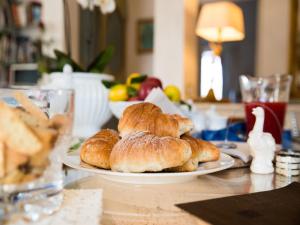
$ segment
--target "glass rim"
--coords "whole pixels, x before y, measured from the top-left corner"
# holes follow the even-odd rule
[[[59,91],[66,92],[75,93],[75,90],[71,88],[43,88],[31,86],[9,86],[11,87],[6,87],[0,88],[0,92],[2,90],[12,91],[16,90],[29,91],[35,91],[48,92],[52,91],[56,92]]]
[[[291,81],[293,77],[292,75],[287,73],[288,74],[282,73],[274,73],[276,74],[272,74],[265,76],[254,76],[247,74],[241,74],[240,73],[239,78],[242,79],[242,77],[246,77],[251,80],[269,80],[276,79],[280,78],[280,80],[286,78],[290,81]]]

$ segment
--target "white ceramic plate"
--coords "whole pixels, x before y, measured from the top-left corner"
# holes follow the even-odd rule
[[[219,171],[224,170],[231,167],[234,163],[234,159],[227,154],[221,153],[221,156],[219,160],[214,162],[201,163],[196,171],[190,172],[170,172],[148,173],[129,173],[115,172],[110,170],[106,170],[94,167],[81,162],[79,155],[75,153],[71,154],[68,154],[63,157],[64,164],[75,169],[96,173],[100,175],[105,179],[117,182],[137,184],[156,184],[179,183],[186,182],[197,178],[197,176],[211,173]]]

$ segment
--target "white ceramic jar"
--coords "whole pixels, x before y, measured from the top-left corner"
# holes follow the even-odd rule
[[[112,115],[109,106],[108,95],[108,91],[102,83],[102,80],[112,81],[114,78],[113,76],[105,74],[99,74],[80,72],[75,72],[69,71],[69,73],[64,70],[64,73],[58,72],[50,74],[50,81],[47,87],[54,88],[71,88],[75,90],[75,101],[74,120],[73,135],[77,137],[89,137],[99,131],[104,124],[110,119]]]

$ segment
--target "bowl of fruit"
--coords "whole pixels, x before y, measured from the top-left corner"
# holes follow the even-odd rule
[[[112,81],[103,81],[103,83],[109,90],[109,105],[112,112],[115,117],[119,119],[122,116],[123,112],[128,106],[142,102],[146,99],[150,92],[155,88],[161,88],[164,92],[169,98],[171,100],[175,102],[180,102],[181,97],[179,89],[175,86],[169,85],[164,88],[163,87],[161,80],[153,76],[148,76],[144,74],[136,73],[131,73],[127,79],[125,84],[123,83]]]

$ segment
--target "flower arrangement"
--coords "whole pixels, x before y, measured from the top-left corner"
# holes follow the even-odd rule
[[[101,12],[104,14],[110,13],[114,11],[116,7],[116,4],[114,0],[77,0],[77,1],[84,9],[88,8],[93,11],[94,7],[100,7]]]
[[[108,46],[95,57],[91,64],[86,67],[81,66],[72,59],[70,55],[56,49],[54,50],[55,58],[50,57],[46,56],[42,56],[38,63],[38,70],[41,74],[54,72],[57,71],[62,71],[65,64],[68,64],[72,66],[74,72],[82,72],[99,73],[103,73],[106,67],[111,60],[114,52],[114,46]],[[103,14],[112,13],[116,9],[116,5],[115,0],[77,0],[80,6],[85,9],[94,10],[95,7],[99,7]],[[70,29],[66,32],[66,33],[70,33]]]
[[[59,71],[63,71],[63,69],[64,65],[68,64],[72,66],[74,72],[82,72],[99,73],[103,73],[104,70],[111,60],[113,56],[114,51],[114,47],[113,46],[109,46],[100,52],[92,62],[91,64],[90,64],[86,67],[85,68],[77,63],[67,54],[56,49],[54,50],[55,58],[50,57],[46,56],[41,57],[41,58],[38,63],[38,70],[41,74],[55,72]]]

